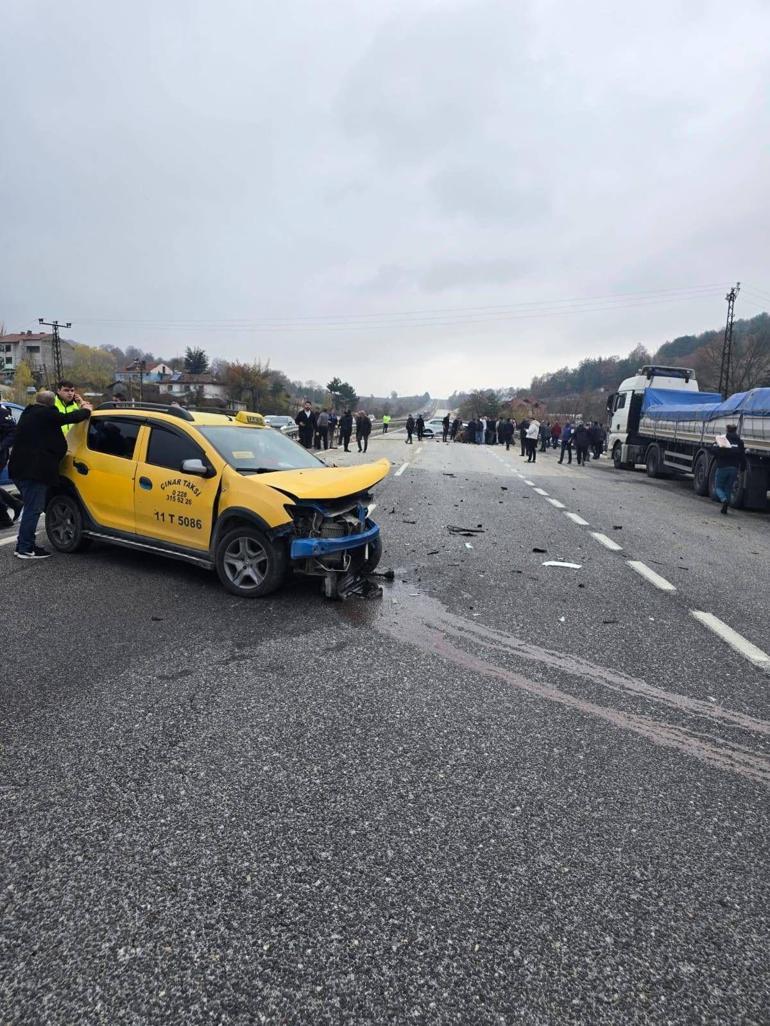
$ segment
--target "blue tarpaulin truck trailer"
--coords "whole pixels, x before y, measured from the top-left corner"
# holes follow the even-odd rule
[[[695,492],[700,495],[714,494],[715,465],[712,450],[716,435],[724,434],[728,424],[735,424],[745,446],[747,467],[736,483],[732,498],[732,505],[761,510],[767,510],[770,485],[770,388],[759,388],[733,395],[723,401],[719,394],[700,392],[692,369],[644,366],[637,376],[626,379],[608,401],[610,424],[608,446],[616,469],[630,469],[641,463],[652,478],[671,473],[692,473]]]

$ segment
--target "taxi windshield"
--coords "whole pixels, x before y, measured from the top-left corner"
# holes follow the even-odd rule
[[[199,426],[200,432],[214,447],[230,466],[243,474],[272,472],[326,466],[320,460],[297,443],[272,428],[250,427],[238,427],[230,425]]]

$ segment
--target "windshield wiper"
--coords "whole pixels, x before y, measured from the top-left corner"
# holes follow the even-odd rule
[[[237,468],[239,473],[244,475],[270,473],[277,472],[276,468],[258,467],[260,468]]]

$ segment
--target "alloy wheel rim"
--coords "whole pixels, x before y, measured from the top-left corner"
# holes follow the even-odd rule
[[[50,531],[54,538],[59,544],[64,545],[71,543],[74,539],[76,532],[76,528],[74,514],[68,504],[61,502],[54,504],[51,509],[48,518],[54,522],[50,524]]]
[[[223,561],[223,568],[228,580],[236,587],[242,590],[253,591],[263,583],[267,575],[269,564],[269,557],[264,547],[253,538],[241,537],[235,539],[230,543],[225,551]]]

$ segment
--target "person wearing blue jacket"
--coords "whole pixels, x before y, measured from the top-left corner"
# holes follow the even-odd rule
[[[561,464],[564,460],[565,451],[568,456],[568,464],[572,463],[572,438],[574,430],[571,424],[567,422],[562,430],[560,439],[561,445],[560,457],[558,461]]]

